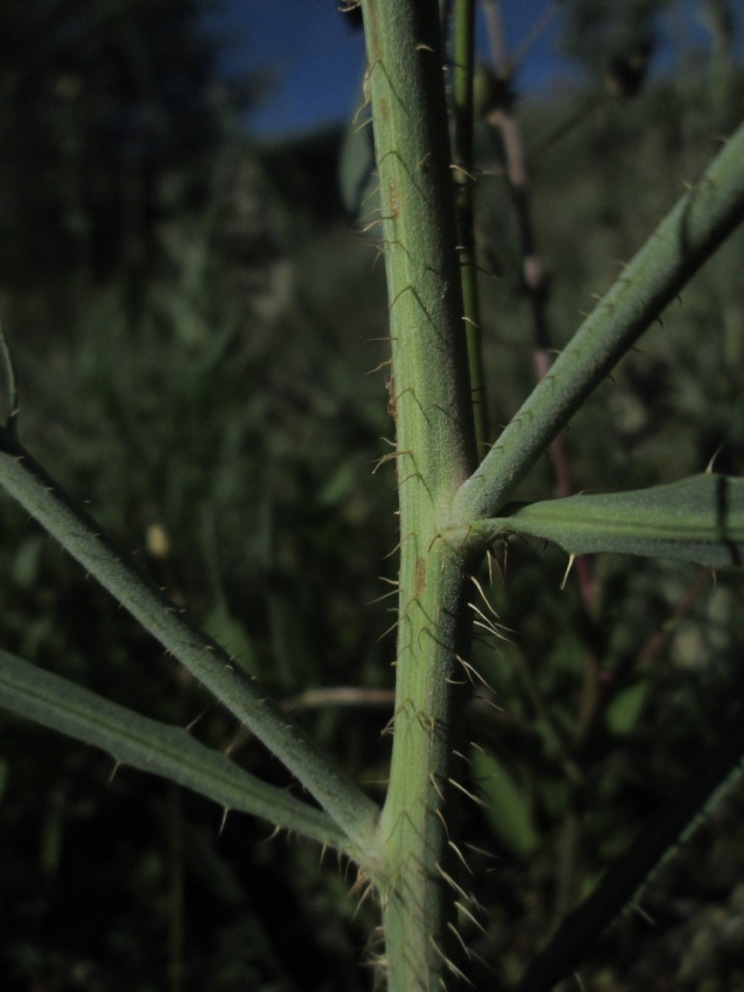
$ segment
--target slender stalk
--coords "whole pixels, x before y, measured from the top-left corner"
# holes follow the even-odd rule
[[[627,851],[606,873],[589,896],[565,920],[547,946],[530,965],[517,987],[517,992],[550,992],[558,982],[576,968],[586,950],[623,909],[631,904],[637,892],[700,820],[701,816],[715,804],[729,785],[741,776],[741,756],[744,749],[744,707],[739,703],[725,725],[719,741],[701,761],[682,790],[668,807],[662,811],[630,846]]]
[[[489,431],[486,388],[481,345],[481,323],[477,276],[477,263],[474,230],[473,201],[474,182],[473,171],[473,105],[475,0],[456,0],[454,19],[454,80],[453,93],[454,175],[456,187],[456,205],[458,232],[458,251],[460,262],[470,382],[476,443],[479,458],[483,456],[489,440]]]
[[[731,136],[705,173],[665,218],[577,332],[550,370],[519,410],[471,479],[462,486],[456,501],[456,511],[463,526],[480,516],[494,515],[548,445],[582,403],[712,253],[744,219],[744,124]]]
[[[75,507],[59,485],[32,459],[7,428],[0,428],[0,484],[38,520],[119,602],[177,658],[276,755],[318,801],[360,850],[367,852],[371,864],[374,860],[375,831],[379,809],[253,681],[249,679],[220,646],[196,627],[125,560],[87,514]]]
[[[466,650],[470,632],[465,587],[469,562],[459,548],[447,545],[436,536],[450,516],[453,494],[476,465],[456,234],[437,0],[364,0],[368,64],[367,84],[372,106],[382,209],[382,231],[387,271],[397,429],[396,461],[400,510],[400,575],[394,737],[389,789],[380,824],[380,844],[384,848],[387,883],[382,890],[389,990],[399,992],[444,988],[446,974],[457,970],[452,937],[457,899],[447,828],[454,839],[456,804],[454,752],[461,750],[463,695],[457,656]]]

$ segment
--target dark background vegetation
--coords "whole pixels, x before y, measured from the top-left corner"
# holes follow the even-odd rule
[[[336,192],[342,130],[265,149],[241,132],[240,115],[258,92],[254,81],[219,79],[217,49],[200,28],[201,0],[7,0],[0,9],[0,317],[19,370],[22,438],[33,453],[143,566],[282,700],[378,799],[385,779],[393,649],[384,599],[396,537],[393,470],[372,471],[393,431],[380,363],[387,357],[384,282],[373,231],[361,235]],[[467,810],[465,826],[485,935],[463,920],[463,936],[483,960],[479,988],[504,988],[514,981],[556,922],[682,783],[692,763],[711,745],[742,685],[741,581],[682,566],[607,557],[595,562],[598,596],[590,611],[572,584],[560,589],[565,560],[543,548],[519,544],[497,557],[490,593],[510,640],[479,644],[476,661],[493,687],[472,702],[472,739],[501,762],[479,783],[488,805]],[[348,893],[352,880],[319,850],[195,797],[42,729],[4,714],[0,721],[0,985],[11,992],[368,990],[372,974],[359,966],[375,913]],[[563,44],[588,68],[584,90],[517,105],[531,164],[530,195],[541,257],[548,268],[547,300],[554,347],[559,348],[600,293],[742,116],[744,77],[730,55],[736,4],[700,3],[712,27],[710,49],[689,56],[680,74],[645,84],[637,68],[653,56],[655,3],[610,5],[573,1]],[[571,425],[567,446],[575,490],[628,488],[703,470],[715,454],[718,469],[741,475],[744,459],[742,234],[703,272]],[[0,511],[0,594],[3,647],[149,715],[194,728],[194,733],[273,782],[285,783],[284,773],[20,511],[3,498]],[[650,918],[630,910],[586,956],[585,989],[720,992],[744,986],[744,793],[736,786],[638,900]],[[478,188],[485,346],[494,424],[511,416],[533,382],[533,333],[522,281],[518,229],[503,178],[498,132],[483,123],[479,135],[483,174]],[[545,462],[526,483],[526,495],[549,496],[555,483]],[[578,751],[565,748],[589,709],[594,723]],[[341,706],[351,688],[367,690],[366,704]],[[318,705],[313,690],[340,688],[336,702]]]

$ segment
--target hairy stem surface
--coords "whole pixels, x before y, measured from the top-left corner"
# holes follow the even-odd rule
[[[447,973],[457,970],[451,949],[456,893],[445,855],[455,813],[453,753],[461,748],[462,673],[455,658],[466,649],[469,632],[464,594],[468,563],[460,549],[446,545],[436,535],[450,517],[453,494],[476,465],[462,301],[439,30],[439,13],[437,0],[368,0],[363,4],[368,54],[367,87],[372,104],[388,288],[397,430],[395,458],[399,489],[401,554],[396,669],[396,704],[390,786],[380,825],[380,843],[384,851],[387,882],[382,891],[389,989],[400,992],[444,987]]]

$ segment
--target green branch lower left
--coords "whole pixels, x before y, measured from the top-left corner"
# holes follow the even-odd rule
[[[365,867],[374,870],[376,845],[375,832],[379,808],[338,768],[256,683],[249,678],[218,644],[202,632],[127,562],[86,513],[76,507],[59,485],[36,463],[6,426],[0,429],[0,483],[105,588],[246,726],[253,732],[315,798],[358,850],[366,852]]]
[[[249,813],[260,817],[279,828],[289,830],[342,850],[357,859],[344,834],[327,814],[296,798],[286,791],[264,782],[242,769],[226,756],[201,744],[184,729],[160,723],[110,701],[65,679],[0,650],[0,705],[22,716],[110,753],[117,762],[162,776],[216,801],[226,809]]]

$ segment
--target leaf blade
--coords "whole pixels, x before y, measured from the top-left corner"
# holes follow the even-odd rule
[[[616,553],[692,562],[711,568],[739,566],[744,563],[744,479],[706,473],[675,482],[628,492],[574,496],[518,506],[511,515],[477,523],[475,529],[492,539],[509,534],[523,534],[556,543],[571,556],[602,553]]]
[[[257,815],[277,827],[298,832],[322,843],[350,852],[347,837],[328,815],[276,787],[264,782],[238,766],[225,755],[203,745],[182,728],[161,723],[143,716],[5,651],[0,650],[0,705],[19,715],[106,751],[118,762],[168,778],[219,803],[229,809]]]

